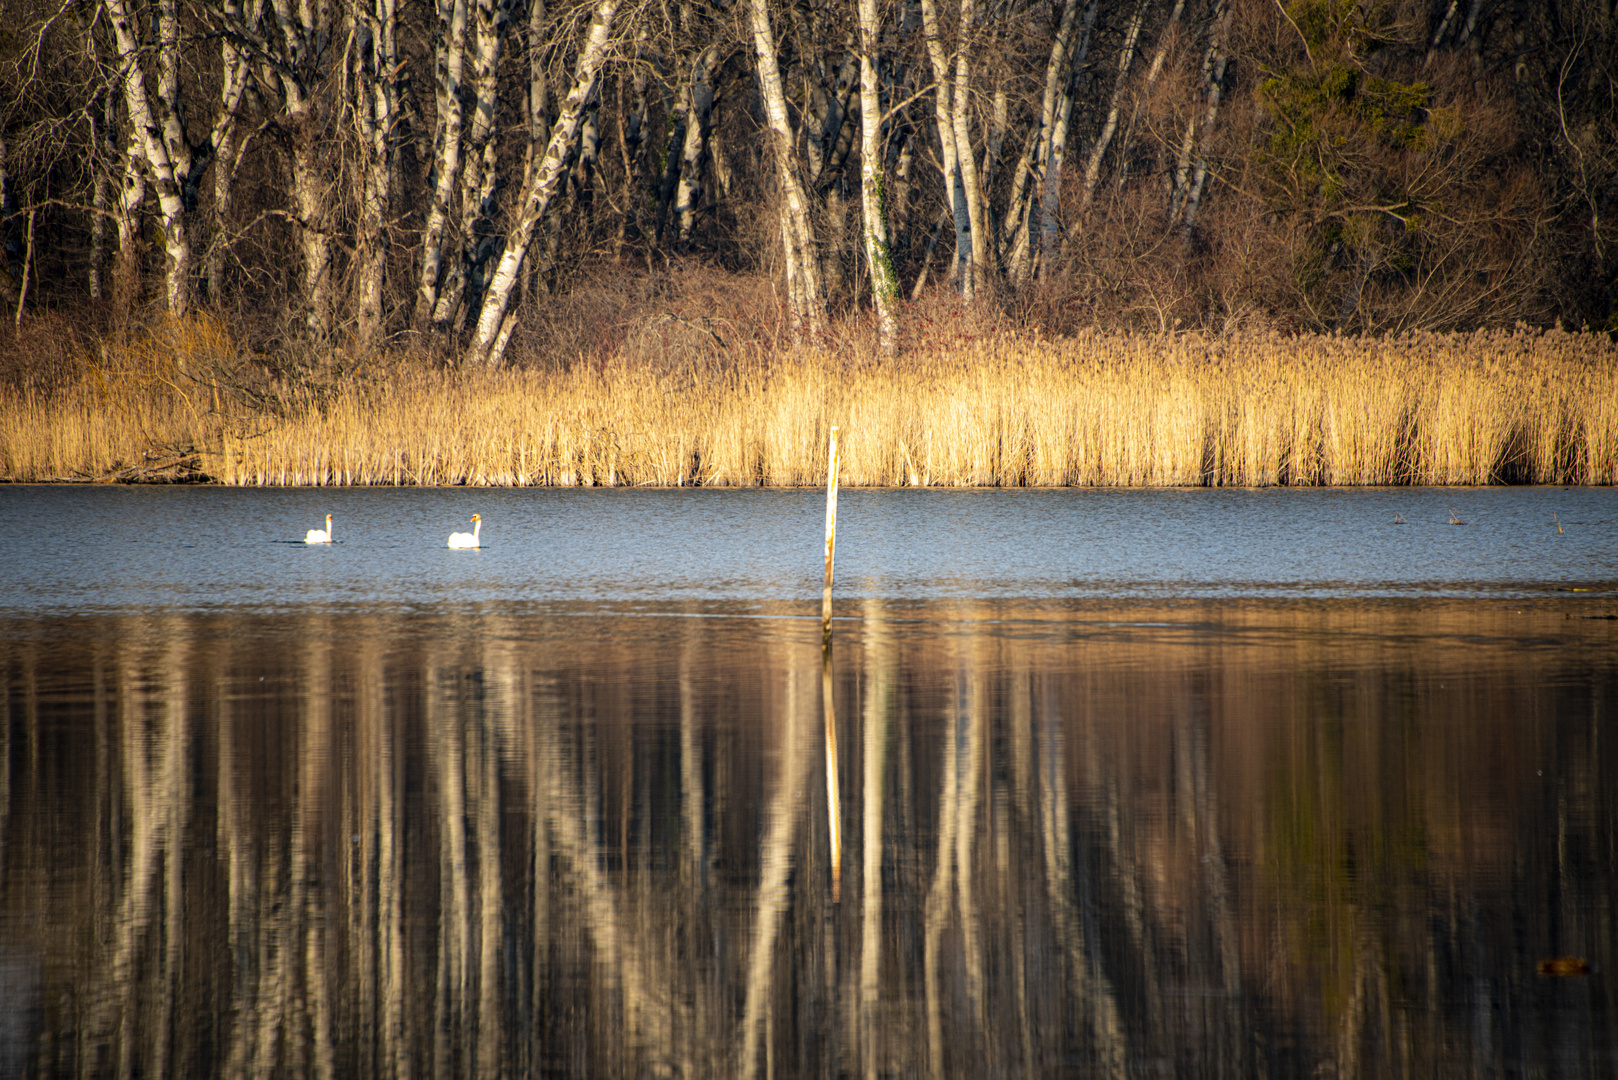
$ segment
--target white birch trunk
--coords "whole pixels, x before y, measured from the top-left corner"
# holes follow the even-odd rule
[[[1186,190],[1182,214],[1182,242],[1188,245],[1191,241],[1207,172],[1207,156],[1222,95],[1223,81],[1227,61],[1226,40],[1230,26],[1231,10],[1229,0],[1223,0],[1212,33],[1206,68],[1208,74],[1207,89],[1208,104],[1203,120],[1200,146]]]
[[[282,114],[291,136],[291,194],[297,218],[307,327],[315,340],[324,340],[332,331],[331,239],[327,227],[328,175],[320,96],[311,86],[318,74],[323,52],[331,40],[330,9],[300,0],[295,8],[292,0],[273,0],[273,8],[285,51],[278,68],[282,93]]]
[[[433,323],[441,328],[451,326],[466,297],[468,278],[477,263],[492,205],[497,175],[497,147],[495,136],[498,107],[498,64],[509,13],[508,0],[472,0],[471,61],[472,116],[465,128],[465,144],[461,152],[459,248],[441,272],[443,280],[433,314]]]
[[[331,239],[326,229],[327,182],[323,141],[313,129],[316,122],[306,101],[295,124],[294,147],[291,175],[294,204],[298,213],[304,296],[307,307],[306,324],[315,340],[326,340],[332,329]]]
[[[438,0],[435,48],[435,118],[433,182],[422,238],[422,257],[415,308],[415,324],[422,330],[430,324],[437,306],[441,284],[445,235],[461,170],[462,126],[461,86],[463,74],[467,19],[466,0]]]
[[[940,163],[947,204],[955,225],[957,281],[963,301],[973,302],[972,244],[970,218],[961,181],[954,113],[954,88],[951,82],[948,61],[944,48],[935,0],[921,0],[925,39],[935,81],[934,98],[935,119],[940,141]]]
[[[798,166],[773,32],[765,0],[749,0],[758,74],[781,201],[780,213],[789,301],[789,320],[794,339],[818,338],[823,330],[824,311],[813,232],[805,191],[799,179]]]
[[[180,23],[176,0],[158,0],[156,24],[157,30],[156,57],[158,72],[157,90],[155,106],[162,126],[162,136],[167,145],[184,197],[191,194],[185,190],[189,183],[192,171],[191,147],[186,137],[184,103],[180,87]]]
[[[126,307],[135,300],[140,284],[140,247],[141,215],[144,211],[147,192],[143,137],[132,126],[125,149],[123,173],[115,209],[118,247],[113,270],[113,292],[115,303]]]
[[[1053,264],[1060,228],[1060,198],[1065,166],[1065,156],[1078,73],[1086,63],[1097,7],[1097,0],[1090,0],[1084,14],[1081,36],[1060,102],[1049,148],[1050,155],[1039,191],[1037,214],[1039,241],[1040,273],[1046,273]],[[1031,234],[1027,242],[1032,245]]]
[[[702,174],[707,158],[713,100],[712,71],[718,56],[718,46],[710,46],[695,59],[687,91],[686,124],[680,162],[680,174],[674,204],[674,213],[678,228],[677,245],[682,249],[689,245],[695,224],[697,207],[703,195]]]
[[[171,153],[146,89],[146,56],[126,0],[102,0],[113,28],[123,75],[123,91],[132,129],[132,140],[138,140],[140,153],[157,189],[165,252],[165,297],[169,314],[179,318],[188,314],[192,303],[191,272],[191,245],[183,194],[184,180]]]
[[[871,280],[873,306],[876,310],[880,351],[887,357],[898,353],[898,283],[891,256],[883,190],[880,89],[876,61],[880,30],[877,0],[858,0],[860,55],[861,183],[864,248]]]
[[[1071,79],[1068,61],[1073,32],[1078,10],[1078,0],[1066,0],[1047,62],[1038,128],[1020,160],[1013,178],[1011,195],[1007,204],[1005,241],[1013,250],[1010,265],[1012,281],[1020,283],[1026,272],[1027,239],[1031,213],[1024,203],[1030,179],[1044,176],[1050,161],[1050,147],[1060,98]],[[1035,192],[1040,184],[1035,179]]]
[[[584,111],[594,92],[601,65],[605,61],[619,0],[599,0],[576,64],[574,83],[551,130],[545,154],[524,189],[498,265],[488,287],[467,358],[470,362],[498,366],[511,330],[511,302],[536,228],[544,220],[564,177],[569,150],[579,130]]]
[[[963,274],[970,273],[971,280],[968,285],[963,278],[963,298],[972,303],[981,278],[988,268],[987,234],[984,225],[984,201],[980,187],[976,158],[972,148],[970,133],[970,117],[971,73],[969,44],[971,31],[976,16],[974,0],[961,0],[954,92],[952,98],[952,118],[955,134],[957,164],[960,171],[961,195],[966,205],[971,252],[970,264],[963,267]]]
[[[360,142],[362,195],[356,242],[356,305],[357,335],[361,349],[375,348],[383,335],[383,294],[388,246],[385,229],[391,205],[394,148],[393,131],[396,115],[397,19],[396,0],[352,0],[357,39],[354,79],[355,96],[354,109]]]
[[[671,213],[677,189],[682,147],[684,145],[690,95],[685,87],[676,91],[668,111],[666,140],[662,156],[663,168],[657,188],[653,223],[653,233],[657,242],[662,244],[671,221]]]

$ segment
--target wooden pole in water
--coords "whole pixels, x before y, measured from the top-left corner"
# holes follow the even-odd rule
[[[829,647],[831,639],[832,597],[838,482],[838,447],[837,443],[838,427],[832,427],[830,431],[825,529],[824,577],[822,604],[823,646]]]
[[[840,797],[831,657],[832,634],[831,629],[832,599],[838,473],[837,428],[832,427],[830,433],[827,491],[824,580],[822,605],[823,655],[822,691],[825,727],[828,815],[834,904],[840,901]]]

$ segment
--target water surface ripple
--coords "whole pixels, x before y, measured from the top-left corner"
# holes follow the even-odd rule
[[[813,490],[304,489],[14,487],[0,487],[0,611],[113,610],[132,607],[297,609],[326,604],[401,606],[493,602],[780,601],[818,596],[823,494]],[[847,490],[840,496],[837,596],[843,598],[1183,598],[1533,595],[1564,587],[1611,587],[1618,579],[1618,490],[1597,488],[1387,489],[1231,490]],[[480,512],[486,548],[474,553],[450,551],[444,540]],[[327,513],[335,515],[336,544],[311,549],[297,541]]]

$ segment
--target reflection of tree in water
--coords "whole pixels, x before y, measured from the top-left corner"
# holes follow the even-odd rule
[[[13,633],[0,653],[8,712],[0,901],[39,928],[26,943],[0,923],[0,947],[42,949],[40,1072],[95,1075],[362,1076],[946,1074],[1219,1075],[1510,1070],[1531,1062],[1579,1075],[1611,1057],[1617,1014],[1599,979],[1554,983],[1534,975],[1535,960],[1571,949],[1612,964],[1614,807],[1610,652],[1568,630],[1560,652],[1524,651],[1476,610],[1383,613],[1374,628],[1349,615],[1276,609],[1219,613],[1223,631],[1119,628],[1102,621],[1022,630],[970,605],[899,621],[869,600],[835,652],[845,849],[841,903],[831,902],[818,643],[795,627],[725,619],[580,620],[166,617],[114,619],[68,637]]]

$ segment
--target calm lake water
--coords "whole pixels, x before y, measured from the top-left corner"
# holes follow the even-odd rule
[[[0,489],[0,1076],[969,1077],[1618,1076],[1618,491],[1603,489],[1207,491],[844,491],[840,499],[836,641],[828,662],[819,645],[822,493],[787,491]],[[453,552],[442,545],[475,511],[488,548]],[[296,541],[330,512],[338,543],[312,549]]]

